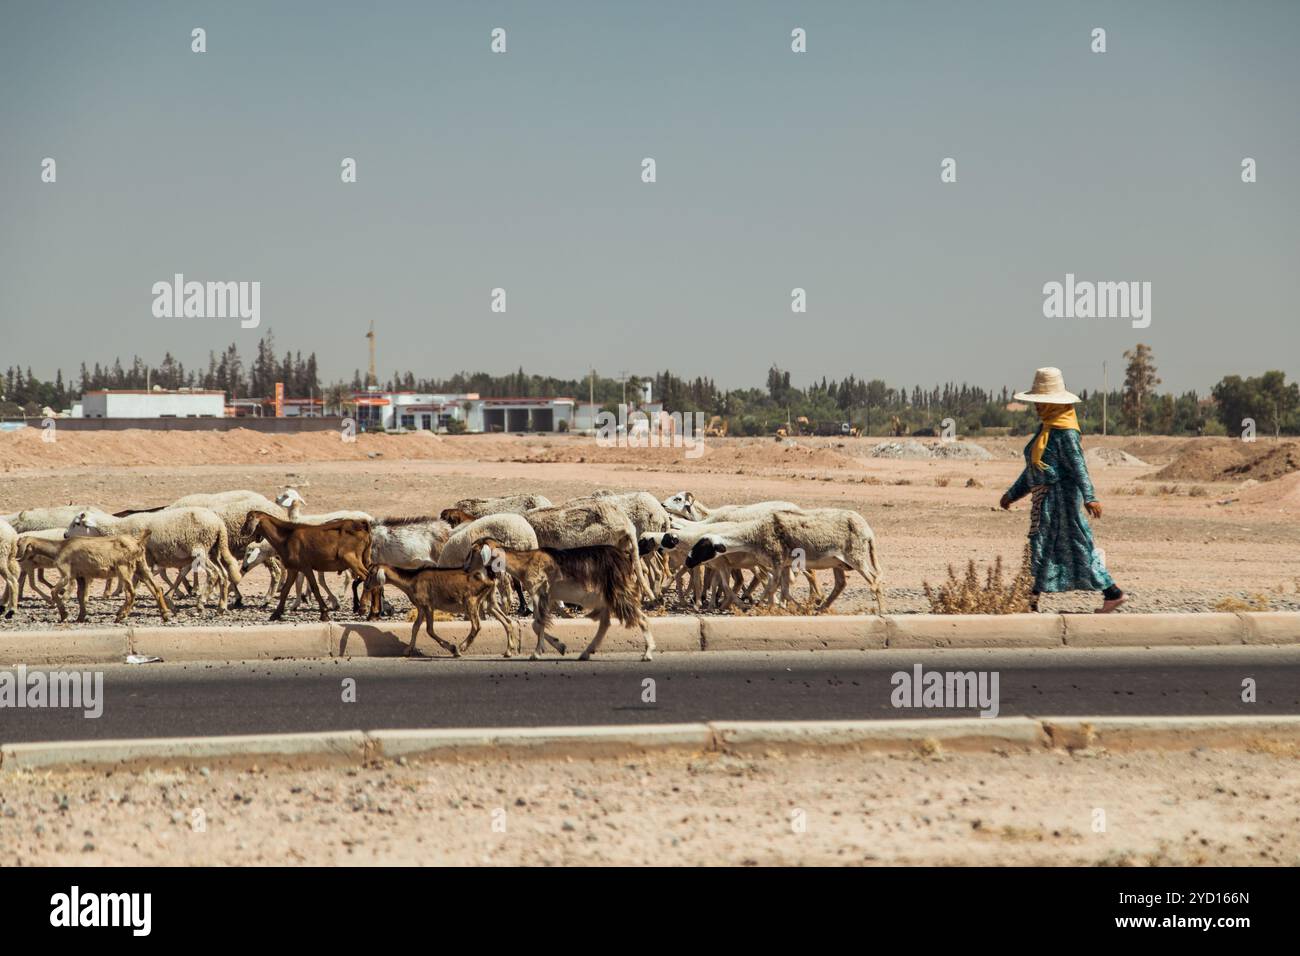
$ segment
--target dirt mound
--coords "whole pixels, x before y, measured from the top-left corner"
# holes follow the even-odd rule
[[[1282,511],[1291,513],[1300,512],[1300,473],[1294,473],[1264,484],[1253,484],[1243,488],[1236,500],[1243,504],[1275,507]]]
[[[1250,479],[1267,482],[1300,471],[1300,444],[1293,442],[1278,444],[1232,442],[1210,445],[1194,445],[1180,454],[1170,463],[1152,476],[1157,479],[1208,481],[1227,481]]]
[[[1221,480],[1221,475],[1230,468],[1241,466],[1247,458],[1242,446],[1231,444],[1198,445],[1189,447],[1179,454],[1167,465],[1151,477],[1159,479],[1209,481]]]
[[[1228,469],[1225,478],[1237,478],[1254,479],[1262,482],[1274,480],[1291,474],[1300,470],[1300,444],[1290,442],[1279,445],[1272,445],[1259,449],[1262,453],[1240,465]]]
[[[1085,454],[1088,465],[1116,465],[1138,467],[1148,467],[1147,462],[1121,449],[1109,446],[1090,448]]]

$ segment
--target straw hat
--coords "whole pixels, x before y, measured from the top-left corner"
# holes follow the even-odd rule
[[[1063,376],[1060,370],[1054,367],[1045,367],[1036,370],[1032,387],[1027,391],[1014,393],[1014,399],[1036,403],[1059,404],[1075,404],[1081,402],[1080,398],[1065,389]]]

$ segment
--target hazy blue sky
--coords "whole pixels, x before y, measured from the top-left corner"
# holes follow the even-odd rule
[[[367,322],[377,321],[380,374],[526,369],[565,376],[663,369],[714,377],[721,386],[760,384],[773,361],[799,382],[853,373],[907,386],[951,379],[1026,386],[1036,365],[1059,364],[1073,389],[1098,387],[1104,358],[1116,382],[1123,349],[1149,342],[1167,387],[1205,389],[1227,372],[1300,371],[1300,2],[784,2],[222,2],[0,2],[0,365],[30,365],[40,377],[134,352],[155,363],[167,349],[191,366],[234,340],[247,355],[268,327],[280,345],[316,351],[327,379],[365,366]],[[244,331],[235,320],[154,319],[150,286],[179,272],[198,280],[260,280],[263,327]],[[1082,279],[1151,281],[1153,324],[1140,332],[1121,319],[1046,320],[1041,286],[1070,272]],[[790,314],[790,289],[807,288],[809,313]],[[508,313],[489,313],[490,289],[507,288]],[[507,29],[509,53],[489,53],[489,31]],[[342,157],[358,159],[359,183],[340,183]],[[957,159],[958,183],[940,184],[940,160]],[[808,53],[790,53],[790,30],[808,30]],[[190,53],[192,27],[207,29],[208,53]],[[1090,30],[1106,28],[1108,53],[1090,53]],[[1260,181],[1243,185],[1239,162],[1255,157]],[[57,184],[39,181],[44,156],[57,159]],[[640,160],[657,160],[658,183],[641,183]]]

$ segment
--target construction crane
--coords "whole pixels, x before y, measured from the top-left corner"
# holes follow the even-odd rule
[[[378,386],[376,367],[376,349],[375,344],[376,338],[373,319],[371,320],[369,330],[366,335],[369,342],[369,359],[368,374],[366,384],[368,388]]]

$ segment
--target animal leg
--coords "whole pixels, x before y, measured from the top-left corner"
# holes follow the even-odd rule
[[[827,610],[844,589],[846,585],[846,576],[843,567],[837,566],[833,568],[834,582],[834,586],[830,594],[818,608],[819,613]]]
[[[604,608],[600,613],[598,620],[599,621],[597,631],[591,642],[578,658],[581,661],[589,660],[592,655],[596,652],[610,626],[610,613],[608,608]]]
[[[314,574],[309,569],[304,575],[317,602],[320,609],[319,619],[324,622],[330,621],[328,607],[321,594]]]
[[[460,657],[460,650],[458,646],[448,642],[437,636],[434,630],[433,623],[434,614],[431,607],[425,615],[425,624],[427,632],[434,641],[451,653],[453,657]]]
[[[278,604],[275,610],[270,614],[270,621],[276,621],[281,619],[283,615],[288,594],[298,577],[298,573],[296,569],[289,567],[286,574],[285,579],[281,587]]]

